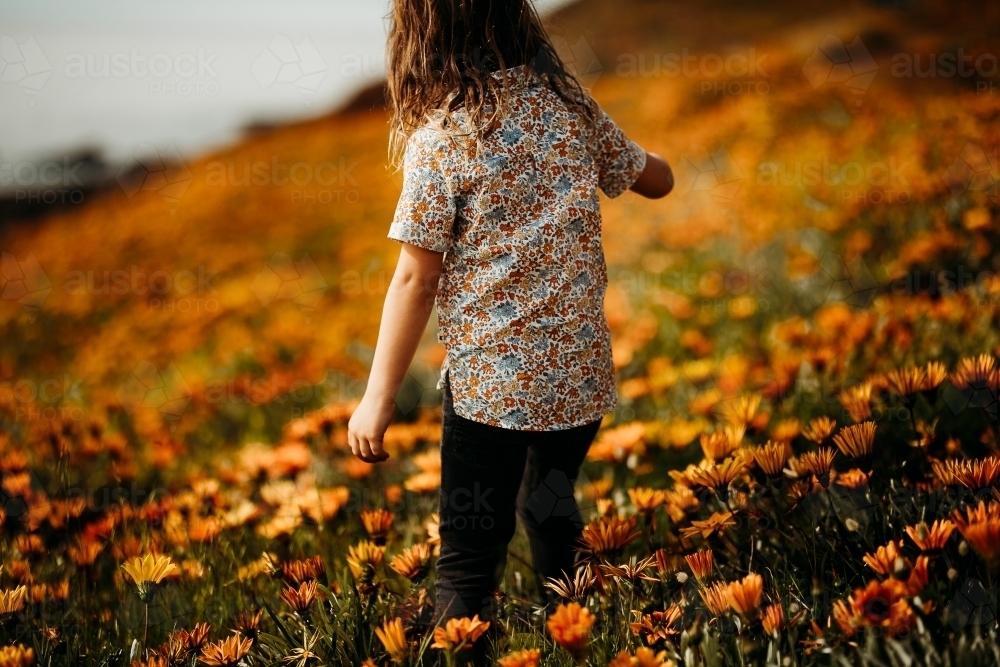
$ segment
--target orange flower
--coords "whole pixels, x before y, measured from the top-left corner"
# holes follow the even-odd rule
[[[714,490],[727,487],[746,470],[746,464],[741,458],[735,457],[724,460],[720,463],[707,468],[693,467],[687,473],[687,478],[692,486],[703,487]]]
[[[539,667],[541,653],[539,648],[527,649],[513,652],[498,660],[498,667]]]
[[[715,431],[709,434],[702,433],[699,438],[701,447],[705,456],[705,459],[709,461],[716,461],[725,458],[731,454],[739,444],[739,440],[734,441],[726,431]],[[742,440],[742,431],[739,439]]]
[[[789,448],[785,441],[769,441],[763,446],[758,448],[753,451],[754,460],[763,472],[771,478],[780,476],[785,465],[788,459],[789,452]]]
[[[681,533],[683,538],[687,539],[699,534],[701,535],[703,539],[707,539],[713,534],[717,532],[721,532],[725,529],[736,525],[733,512],[725,511],[713,513],[708,519],[701,521],[692,521],[690,527],[682,529]]]
[[[1000,458],[991,456],[981,460],[946,461],[945,465],[949,467],[952,478],[956,481],[972,491],[977,491],[991,487],[1000,475]]]
[[[836,422],[828,416],[823,415],[815,418],[808,423],[802,434],[807,439],[817,444],[822,444],[833,432],[836,427]]]
[[[906,531],[911,539],[923,553],[936,554],[941,552],[956,527],[952,521],[946,520],[937,520],[929,528],[925,522],[906,527]]]
[[[711,576],[713,571],[714,555],[711,549],[699,551],[693,554],[685,556],[686,561],[696,579],[702,583]]]
[[[763,614],[762,623],[765,633],[773,637],[777,638],[784,627],[785,618],[783,607],[779,604],[773,604],[766,607]]]
[[[247,655],[252,647],[252,640],[241,638],[239,634],[233,634],[227,639],[211,644],[205,645],[199,657],[200,662],[211,667],[234,667]]]
[[[952,520],[965,539],[984,560],[991,569],[995,569],[1000,563],[1000,503],[980,501],[977,507],[967,509],[964,515],[960,510],[956,509],[952,515]]]
[[[667,657],[667,651],[661,651],[658,653],[648,647],[639,647],[633,656],[622,650],[608,665],[608,667],[674,667],[675,663]]]
[[[385,648],[390,657],[393,662],[402,663],[406,660],[409,654],[409,647],[401,618],[394,618],[380,627],[375,627],[375,633]]]
[[[847,488],[858,489],[869,483],[870,473],[866,473],[859,469],[855,468],[838,474],[835,481],[839,485]]]
[[[288,583],[292,585],[299,585],[307,581],[320,580],[325,574],[325,564],[320,556],[315,556],[305,559],[290,561],[281,564],[282,578]]]
[[[477,614],[471,618],[465,617],[448,619],[444,627],[439,626],[434,629],[434,642],[431,647],[456,653],[470,648],[485,632],[490,627],[490,622],[480,620]]]
[[[866,420],[871,416],[871,400],[874,387],[872,382],[868,381],[850,387],[840,392],[837,398],[853,421],[858,422]],[[826,437],[813,441],[820,444]],[[817,431],[816,435],[822,433]]]
[[[36,658],[34,649],[20,644],[0,647],[0,666],[5,667],[32,667],[35,663]]]
[[[905,560],[899,553],[899,547],[902,545],[894,541],[890,541],[886,546],[879,547],[874,554],[868,554],[863,557],[863,561],[880,576],[886,577],[898,572],[908,569]]]
[[[590,630],[595,621],[595,617],[585,608],[574,602],[559,605],[556,610],[549,618],[546,624],[548,630],[554,641],[570,653],[576,661],[582,661],[587,655]]]
[[[392,512],[383,509],[361,511],[360,517],[366,530],[373,542],[377,545],[384,545],[389,532],[393,524],[394,516]]]
[[[636,528],[636,516],[625,518],[617,516],[611,517],[600,517],[591,522],[583,528],[580,539],[585,550],[594,555],[603,556],[619,552],[627,545],[639,537],[641,533]]]
[[[748,617],[754,615],[759,608],[761,602],[763,589],[763,580],[760,574],[750,573],[740,581],[731,582],[726,589],[726,597],[730,607],[741,616]]]
[[[835,450],[828,447],[821,447],[815,451],[806,452],[796,459],[791,459],[793,470],[799,475],[806,473],[814,476],[824,488],[828,488],[830,481],[830,473],[835,455]]]
[[[408,548],[393,558],[389,566],[399,574],[411,580],[420,580],[427,572],[432,555],[432,546],[427,543],[418,543]]]
[[[350,547],[346,559],[350,569],[355,578],[364,583],[370,583],[374,577],[375,569],[383,562],[385,547],[368,541],[364,541]]]
[[[729,603],[727,595],[728,585],[723,582],[719,582],[700,590],[699,594],[711,614],[717,617],[725,613],[729,608]]]
[[[287,603],[292,610],[299,614],[304,616],[309,613],[310,608],[316,599],[318,590],[316,581],[309,581],[300,585],[298,589],[290,586],[283,589],[279,595],[280,598]]]
[[[673,638],[680,634],[682,629],[676,625],[684,613],[679,604],[674,604],[664,611],[653,611],[648,614],[642,614],[638,612],[633,612],[639,620],[630,624],[633,634],[638,635],[642,634],[645,642],[651,646]]]
[[[872,581],[863,589],[856,589],[850,600],[852,622],[874,627],[883,627],[893,636],[909,631],[913,626],[916,619],[905,597],[908,592],[905,585],[891,578],[885,582]]]
[[[871,420],[846,427],[836,434],[833,439],[836,446],[844,455],[858,459],[863,459],[871,455],[873,447],[876,425]]]
[[[664,501],[664,492],[661,490],[641,487],[628,490],[628,495],[637,511],[645,514],[649,514],[655,511]]]

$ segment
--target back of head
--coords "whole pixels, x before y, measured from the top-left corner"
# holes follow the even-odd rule
[[[432,112],[442,110],[447,114],[461,106],[464,110],[479,135],[491,130],[508,109],[510,93],[507,77],[491,75],[516,66],[527,66],[568,104],[579,107],[590,117],[589,98],[555,51],[530,0],[394,0],[388,44],[388,96],[392,115],[389,153],[397,164],[408,136],[425,123]]]

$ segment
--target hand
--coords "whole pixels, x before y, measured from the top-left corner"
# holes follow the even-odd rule
[[[350,419],[348,427],[348,433],[349,443],[353,454],[365,462],[374,463],[385,461],[390,456],[383,450],[383,440],[384,434],[392,419],[395,409],[395,404],[393,400],[381,400],[372,398],[366,394]]]

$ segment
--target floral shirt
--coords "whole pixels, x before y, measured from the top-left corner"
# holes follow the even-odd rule
[[[601,238],[602,225],[597,188],[613,199],[628,189],[645,167],[645,152],[627,137],[605,113],[598,109],[596,123],[589,123],[525,67],[507,69],[511,90],[511,109],[501,124],[470,151],[467,138],[427,125],[411,134],[404,157],[404,184],[388,237],[445,254],[437,299],[439,338],[447,352],[442,374],[449,381],[456,414],[477,422],[512,429],[539,431],[565,429],[596,421],[612,410],[617,399],[609,331],[602,305],[608,280]],[[451,115],[459,126],[468,121],[459,110]]]

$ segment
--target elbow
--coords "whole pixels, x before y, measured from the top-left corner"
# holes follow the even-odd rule
[[[399,292],[427,298],[433,300],[437,295],[440,272],[424,273],[417,271],[403,269],[395,271],[392,281],[392,288]]]

